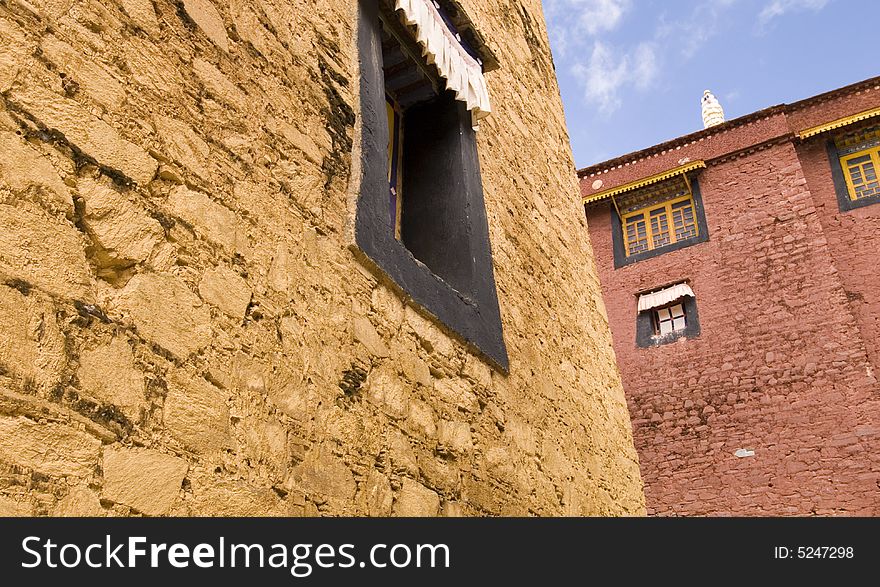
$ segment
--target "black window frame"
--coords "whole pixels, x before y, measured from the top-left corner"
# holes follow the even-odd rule
[[[671,343],[683,338],[691,339],[699,337],[701,333],[700,321],[695,296],[685,296],[658,308],[652,308],[638,313],[636,327],[636,343],[639,348],[648,348],[660,346]],[[686,324],[685,329],[662,335],[656,334],[654,314],[660,309],[678,305],[680,302],[683,306]]]
[[[708,241],[710,237],[698,177],[689,177],[691,191],[698,231],[696,236],[651,250],[642,252],[627,256],[626,251],[626,245],[624,241],[624,229],[622,219],[614,203],[609,203],[612,221],[612,236],[614,268],[619,269],[637,262]]]
[[[832,178],[838,203],[839,210],[844,213],[860,208],[880,203],[880,195],[863,198],[855,200],[851,199],[842,166],[840,160],[840,154],[834,139],[832,138],[826,142],[826,150],[830,165]]]
[[[455,132],[445,133],[442,143],[436,148],[445,150],[446,163],[454,169],[454,187],[443,194],[443,206],[436,212],[437,222],[449,222],[455,230],[457,240],[451,245],[464,247],[470,259],[451,269],[446,266],[447,279],[442,278],[421,261],[395,236],[389,213],[389,191],[387,164],[388,127],[385,100],[385,87],[382,69],[381,26],[378,0],[359,0],[358,46],[360,66],[361,152],[361,170],[354,225],[355,244],[374,268],[383,274],[425,313],[433,317],[477,351],[494,367],[507,374],[509,361],[503,335],[476,142],[470,113],[462,102],[447,103],[445,113],[455,117]],[[448,90],[440,100],[450,100]]]

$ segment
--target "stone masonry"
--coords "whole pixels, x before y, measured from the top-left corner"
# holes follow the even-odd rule
[[[799,140],[799,131],[880,107],[880,80],[876,78],[793,104],[775,107],[580,172],[584,197],[594,192],[599,179],[604,190],[674,168],[689,160],[706,160],[707,168],[697,175],[708,225],[708,241],[613,269],[611,203],[588,206],[587,215],[640,456],[649,515],[880,515],[880,387],[877,383],[880,285],[876,256],[880,246],[880,204],[842,212],[838,204],[826,147],[829,134]],[[650,348],[636,348],[637,293],[685,279],[695,292],[701,330],[699,337]],[[737,450],[755,451],[753,457],[737,458]]]
[[[487,74],[495,114],[482,124],[478,144],[510,373],[498,372],[356,259],[350,225],[358,116],[355,0],[0,0],[0,515],[372,515],[637,515],[645,512],[638,462],[582,212],[575,199],[577,183],[539,0],[468,0],[464,6],[501,61],[501,69]]]

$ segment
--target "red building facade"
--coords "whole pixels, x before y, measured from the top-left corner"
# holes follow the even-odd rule
[[[640,458],[650,515],[880,515],[880,294],[880,97],[880,77],[792,104],[774,107],[579,171],[581,190]]]

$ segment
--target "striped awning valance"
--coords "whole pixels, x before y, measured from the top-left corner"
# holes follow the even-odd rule
[[[693,290],[685,283],[681,283],[657,291],[640,295],[638,303],[638,311],[641,312],[648,310],[665,306],[685,297],[695,297]]]
[[[480,62],[468,53],[454,33],[449,29],[433,0],[395,0],[395,8],[403,13],[404,22],[415,28],[415,36],[428,62],[435,64],[439,73],[446,81],[446,87],[454,92],[457,100],[464,102],[476,121],[488,116],[491,112],[488,90]]]

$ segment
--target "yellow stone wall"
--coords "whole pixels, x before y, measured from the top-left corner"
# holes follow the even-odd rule
[[[644,503],[637,459],[591,252],[539,1],[467,0],[464,5],[501,60],[502,69],[487,74],[495,112],[479,133],[479,149],[510,374],[497,373],[360,264],[350,248],[358,113],[355,0],[0,0],[0,515],[489,515],[642,514]]]

